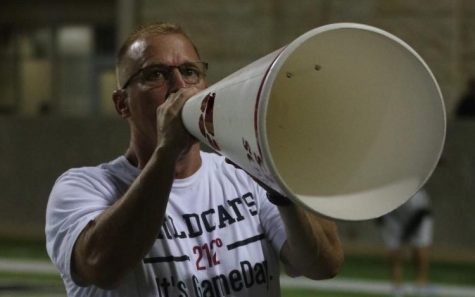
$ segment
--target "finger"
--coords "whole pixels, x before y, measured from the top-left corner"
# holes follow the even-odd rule
[[[183,91],[181,90],[183,89],[181,89],[177,91],[169,94],[168,95],[165,102],[168,102],[170,105],[170,102],[173,102],[177,100],[177,98],[179,98]]]

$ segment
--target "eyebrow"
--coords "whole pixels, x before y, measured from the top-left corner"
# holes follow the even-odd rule
[[[140,68],[142,69],[154,66],[174,67],[178,67],[184,65],[193,65],[195,63],[202,62],[200,61],[186,61],[177,65],[173,65],[162,63],[153,63],[147,66]]]

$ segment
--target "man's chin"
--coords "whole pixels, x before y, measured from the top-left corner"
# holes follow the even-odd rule
[[[184,149],[180,155],[179,159],[183,159],[187,157],[191,154],[195,153],[199,153],[200,149],[200,144],[198,140],[194,137],[190,137],[189,140],[189,142],[186,148]]]

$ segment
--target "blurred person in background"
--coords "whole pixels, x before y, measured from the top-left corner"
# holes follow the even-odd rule
[[[456,110],[456,116],[459,118],[471,118],[469,117],[475,118],[475,78],[472,78],[468,80],[467,85],[465,92],[461,98]]]
[[[118,115],[128,122],[130,130],[130,144],[123,156],[98,166],[71,169],[58,178],[49,197],[46,215],[46,234],[48,254],[60,272],[69,296],[145,296],[236,296],[280,297],[279,259],[291,276],[301,275],[314,279],[332,278],[338,271],[343,261],[343,254],[335,223],[309,212],[285,198],[263,188],[244,171],[228,163],[219,155],[200,151],[200,143],[187,132],[182,123],[181,112],[184,103],[193,95],[207,86],[205,79],[207,64],[202,62],[196,48],[188,36],[177,25],[158,23],[139,28],[129,37],[119,51],[117,67],[117,89],[112,96]]]
[[[403,283],[404,247],[409,247],[412,253],[412,258],[415,269],[415,285],[416,293],[423,295],[427,295],[431,292],[428,283],[428,276],[430,260],[430,252],[433,236],[433,219],[430,206],[430,197],[425,189],[420,189],[417,193],[404,204],[393,211],[387,214],[380,219],[383,240],[388,252],[388,259],[390,267],[390,273],[393,289],[393,296],[404,296]]]

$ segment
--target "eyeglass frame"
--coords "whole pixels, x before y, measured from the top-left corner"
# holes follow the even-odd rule
[[[165,77],[165,82],[169,81],[169,76],[174,68],[178,69],[183,78],[183,76],[181,68],[187,65],[198,64],[199,64],[203,65],[203,69],[200,69],[201,73],[199,73],[199,80],[195,83],[191,83],[187,82],[187,83],[192,84],[196,84],[198,83],[200,79],[202,79],[206,76],[208,68],[208,63],[203,61],[194,61],[192,62],[186,62],[179,65],[169,65],[158,63],[143,67],[138,70],[129,77],[121,88],[122,90],[127,88],[139,75],[143,75],[144,70],[146,70],[155,67],[160,67],[160,66],[167,70],[167,75],[163,77]],[[185,82],[187,81],[184,78]]]

